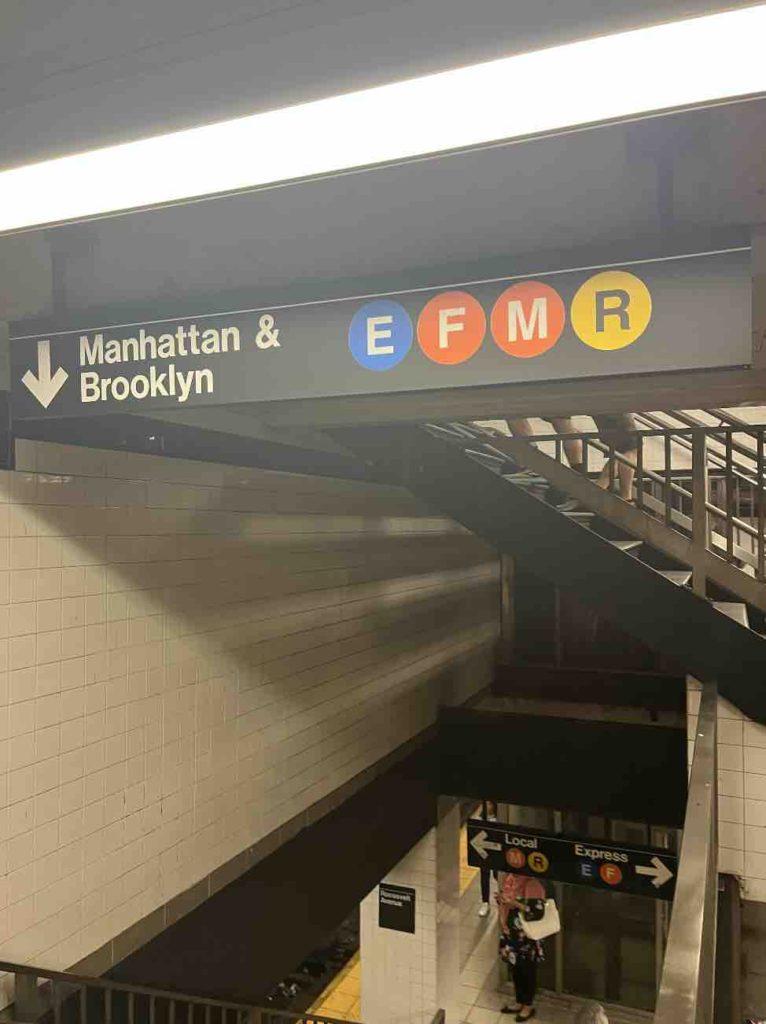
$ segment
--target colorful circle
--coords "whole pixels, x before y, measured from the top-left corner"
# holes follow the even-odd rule
[[[505,857],[509,866],[516,869],[520,869],[524,867],[526,862],[526,857],[523,851],[515,848],[507,850]]]
[[[424,354],[434,362],[444,365],[455,365],[470,359],[480,348],[486,332],[486,316],[480,303],[466,292],[454,291],[440,294],[430,299],[423,309],[418,320],[417,329],[418,342]]]
[[[621,869],[615,864],[611,863],[603,863],[598,870],[602,881],[611,886],[619,885],[622,882],[623,876]]]
[[[549,867],[549,861],[544,853],[536,851],[529,854],[527,859],[530,868],[537,873],[541,874],[547,871]]]
[[[389,370],[403,360],[411,348],[414,333],[412,322],[408,313],[399,303],[386,299],[379,299],[369,303],[357,311],[351,322],[348,337],[349,348],[355,360],[364,368],[376,371]]]
[[[511,286],[500,295],[493,308],[490,321],[493,338],[498,347],[507,354],[520,358],[532,358],[546,352],[556,344],[562,334],[566,320],[566,311],[563,301],[557,292],[545,283],[529,281]]]
[[[636,341],[648,327],[652,313],[652,299],[647,286],[636,275],[622,271],[605,271],[590,278],[577,291],[571,305],[570,316],[573,329],[583,343],[594,349],[605,351],[615,351],[626,347]]]

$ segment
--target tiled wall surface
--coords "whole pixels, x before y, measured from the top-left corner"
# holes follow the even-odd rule
[[[385,878],[391,884],[413,887],[416,892],[415,934],[411,934],[378,927],[378,887],[363,900],[360,911],[361,993],[361,1015],[366,1024],[431,1024],[437,1009],[445,1009],[448,1021],[457,1019],[460,993],[459,918],[459,844],[460,826],[459,807],[455,806],[440,819],[438,826],[429,832]]]
[[[488,680],[443,671],[462,657],[491,647],[497,635],[497,560],[487,547],[395,489],[146,456],[20,442],[17,471],[0,475],[0,951],[3,959],[69,967],[343,784],[432,722],[439,702],[457,701]],[[434,680],[456,678],[452,694]]]
[[[743,895],[746,900],[766,902],[766,727],[749,720],[735,707],[723,698],[718,700],[718,798],[719,820],[719,870],[739,876],[743,881]],[[699,684],[689,679],[688,696],[690,755],[692,751],[691,739],[696,731],[700,694]]]
[[[744,1018],[756,1020],[763,1017],[763,1009],[766,1004],[766,906],[763,902],[745,901],[742,910],[742,940],[743,962],[742,1009]]]

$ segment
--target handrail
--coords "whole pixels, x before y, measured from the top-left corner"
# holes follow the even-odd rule
[[[77,975],[73,973],[51,970],[30,965],[24,965],[8,962],[0,961],[0,974],[6,973],[18,976],[30,977],[73,986],[89,987],[107,991],[118,991],[130,994],[159,998],[181,1000],[186,1003],[200,1004],[241,1011],[251,1009],[251,1005],[192,995],[173,990],[166,990],[120,982],[94,976]]]
[[[349,1024],[346,1021],[311,1011],[296,1012],[284,1009],[259,1006],[120,982],[98,977],[80,975],[33,966],[0,961],[0,973],[14,976],[16,992],[15,1011],[12,1019],[16,1021],[36,1021],[49,1010],[53,1011],[54,1024],[60,1024],[62,997],[79,993],[79,1024],[87,1024],[88,1016],[84,995],[89,989],[103,993],[104,1019],[109,1024],[113,1018],[113,996],[126,996],[129,1005],[128,1020],[133,1024],[139,1024],[136,997],[147,998],[151,1007],[147,1019],[148,1024],[154,1024],[156,1017],[154,1008],[158,1002],[167,1001],[169,1008],[169,1021],[178,1021],[176,1010],[178,1003],[186,1007],[188,1024],[194,1024],[193,1006],[205,1008],[205,1024],[281,1024],[298,1021],[307,1024]],[[211,1021],[211,1010],[219,1011]],[[4,1019],[5,1011],[0,1011],[0,1019]]]
[[[717,900],[717,767],[716,762],[717,694],[715,685],[707,684],[702,692],[691,772],[676,888],[660,987],[653,1024],[713,1024]]]
[[[757,440],[758,425],[749,424],[745,427],[737,425],[736,419],[731,423],[712,426],[704,423],[685,411],[675,411],[664,414],[673,417],[685,425],[694,429],[703,429],[710,432],[711,436],[717,440],[715,435],[724,432],[740,434],[745,434]],[[745,458],[754,461],[754,451],[740,441],[732,439],[732,445],[734,450]],[[726,417],[722,410],[710,409],[705,411],[721,419]],[[724,442],[716,441],[720,444]]]
[[[687,427],[642,429],[630,432],[636,439],[637,459],[630,459],[602,439],[600,431],[575,431],[535,434],[529,439],[535,443],[555,443],[555,461],[563,460],[563,444],[565,440],[582,442],[584,466],[587,474],[589,450],[594,449],[607,458],[613,486],[617,466],[629,466],[636,474],[636,506],[644,512],[650,510],[664,520],[667,527],[693,533],[695,547],[704,548],[739,568],[746,565],[760,583],[766,581],[766,487],[757,482],[766,480],[766,425],[750,425],[750,433],[756,438],[756,448],[751,454],[756,465],[755,480],[735,470],[734,436],[742,431],[737,425],[717,427],[691,426]],[[724,468],[716,478],[723,487],[722,496],[726,507],[721,507],[711,499],[709,477],[709,441],[724,437]],[[673,479],[672,457],[673,445],[682,442],[691,448],[691,490]],[[647,438],[662,438],[665,450],[665,471],[660,473],[645,467],[644,443]],[[477,426],[472,432],[463,427],[462,438],[478,442],[491,452],[493,437],[498,438],[498,432]],[[704,580],[698,571],[695,575],[695,589],[704,594]],[[658,497],[645,487],[647,482],[660,490]],[[739,514],[743,502],[749,513],[747,520]]]
[[[534,442],[560,442],[564,437],[568,440],[580,440],[590,444],[602,453],[612,457],[619,463],[637,470],[637,463],[629,459],[619,452],[611,452],[607,445],[600,439],[600,435],[591,432],[577,433],[568,432],[563,434],[535,434],[533,438]],[[682,485],[666,479],[662,474],[644,467],[642,471],[642,477],[659,484],[674,494],[691,500],[694,494]],[[730,518],[737,529],[755,538],[760,537],[760,531],[737,516],[729,516],[727,512],[708,500],[704,503],[706,510],[721,519]],[[674,444],[678,439],[675,435],[683,433],[692,433],[692,429],[688,428],[681,431],[664,431],[663,434],[673,434],[672,440]],[[638,431],[639,436],[653,436],[658,432]]]
[[[663,426],[662,421],[655,415],[651,413],[638,413],[633,415],[639,423],[649,424],[649,429]],[[752,485],[758,486],[758,481],[753,477],[747,475],[747,470],[742,460],[733,466],[734,475]],[[726,456],[709,448],[707,455],[709,462],[719,470],[726,470]],[[683,436],[674,436],[672,442],[692,453],[693,449],[692,442]],[[748,450],[747,458],[750,463],[755,461],[752,450]],[[690,425],[689,429],[707,429],[702,423],[695,428]],[[735,446],[735,450],[741,451],[741,446]],[[682,428],[677,428],[679,435]],[[675,428],[667,428],[675,432]],[[714,440],[714,435],[709,436]]]
[[[730,426],[734,427],[738,432],[755,438],[758,425],[749,423],[745,420],[726,410],[715,408],[707,410],[711,415],[715,416],[724,421]]]

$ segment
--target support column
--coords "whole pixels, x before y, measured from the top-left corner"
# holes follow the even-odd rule
[[[753,366],[757,369],[766,369],[766,228],[760,227],[753,231],[751,240],[752,300],[753,360]]]
[[[378,886],[362,901],[360,918],[361,972],[361,1016],[365,1024],[430,1024],[437,1010],[444,1008],[448,1024],[459,1022],[459,845],[460,821],[459,804],[445,797],[439,801],[439,822],[381,882],[415,890],[415,929],[413,934],[380,926]]]
[[[501,627],[500,662],[504,665],[509,665],[513,662],[515,651],[515,593],[514,563],[512,557],[506,554],[500,554],[501,604]]]
[[[709,496],[709,487],[707,457],[707,436],[701,431],[695,431],[692,440],[692,536],[694,548],[693,579],[693,591],[703,597],[707,597],[706,557],[709,541],[709,518],[707,508]]]

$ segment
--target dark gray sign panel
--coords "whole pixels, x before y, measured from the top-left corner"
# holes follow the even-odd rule
[[[411,934],[415,934],[415,918],[416,892],[414,888],[395,885],[387,883],[379,883],[379,927]]]
[[[606,268],[567,271],[386,295],[121,325],[84,324],[80,330],[12,338],[12,413],[17,418],[75,416],[289,399],[372,394],[749,365],[751,356],[749,251],[738,250]]]
[[[677,857],[667,851],[649,847],[620,845],[591,838],[575,838],[472,819],[467,822],[468,863],[474,866],[607,890],[669,900],[673,898],[677,872]]]

